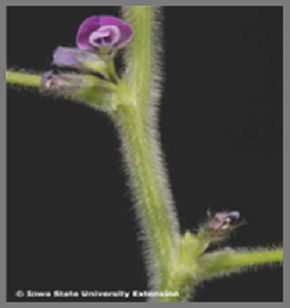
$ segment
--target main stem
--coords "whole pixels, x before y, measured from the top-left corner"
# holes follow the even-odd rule
[[[145,246],[145,257],[149,256],[147,260],[149,282],[151,288],[161,288],[165,283],[169,277],[170,265],[175,256],[177,240],[177,234],[173,227],[176,223],[172,214],[173,209],[169,208],[164,193],[166,189],[161,181],[156,159],[152,151],[153,144],[151,140],[141,112],[136,108],[129,106],[119,111],[119,128],[125,161],[130,179],[131,188],[135,203],[138,219],[141,224],[141,231]]]
[[[125,7],[125,17],[132,25],[134,29],[134,38],[127,55],[126,77],[129,91],[133,100],[132,104],[120,105],[114,119],[118,126],[123,150],[123,154],[129,175],[132,193],[134,198],[137,216],[141,224],[141,230],[145,246],[145,260],[147,264],[149,283],[151,289],[160,289],[165,285],[170,273],[170,265],[177,251],[178,223],[175,215],[171,193],[168,187],[168,179],[161,155],[160,143],[156,140],[157,130],[155,119],[152,115],[152,98],[154,55],[153,25],[154,19],[154,7]]]

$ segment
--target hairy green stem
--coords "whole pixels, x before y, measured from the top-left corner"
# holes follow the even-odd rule
[[[128,7],[124,8],[126,20],[134,27],[134,38],[127,53],[126,62],[126,75],[132,103],[119,108],[115,117],[120,133],[125,161],[127,165],[138,218],[140,221],[144,237],[148,269],[149,285],[153,288],[162,288],[169,276],[170,266],[176,252],[178,231],[178,223],[173,210],[172,197],[168,185],[168,179],[163,163],[160,145],[157,139],[157,126],[155,122],[152,98],[154,71],[155,58],[157,54],[154,48],[153,27],[155,17],[154,7]]]
[[[144,125],[144,119],[138,108],[126,107],[118,112],[119,118],[119,126],[125,160],[127,164],[130,181],[136,205],[137,214],[141,224],[145,242],[145,254],[149,254],[149,262],[148,266],[150,282],[151,287],[161,284],[167,280],[169,272],[169,268],[176,246],[176,241],[174,231],[172,227],[170,213],[164,197],[162,183],[160,182],[155,158],[151,151],[152,144],[148,135],[147,129]]]
[[[18,72],[8,71],[6,74],[6,79],[7,83],[9,83],[24,86],[37,87],[38,89],[41,85],[41,76],[36,74],[22,73]]]
[[[210,253],[208,253],[203,256],[198,260],[198,264],[200,269],[199,278],[201,280],[207,280],[211,279],[215,277],[226,275],[232,273],[239,272],[243,268],[249,267],[269,264],[274,263],[279,263],[283,262],[283,248],[271,249],[267,249],[263,248],[265,249],[249,250],[247,249],[238,251],[234,251],[228,250]]]

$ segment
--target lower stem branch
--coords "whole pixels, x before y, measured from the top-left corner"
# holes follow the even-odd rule
[[[200,258],[198,262],[199,266],[202,270],[200,273],[200,280],[208,280],[215,277],[220,276],[226,275],[231,273],[238,272],[244,268],[275,263],[279,263],[283,262],[283,250],[281,247],[276,249],[264,249],[249,251],[250,250],[240,251],[223,251],[210,253],[206,254]]]

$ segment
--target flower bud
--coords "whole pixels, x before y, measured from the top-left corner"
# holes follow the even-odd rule
[[[42,90],[47,91],[54,91],[61,90],[70,91],[74,91],[83,86],[83,85],[85,81],[83,77],[82,79],[82,75],[74,74],[53,74],[53,72],[52,71],[48,71],[42,75],[42,79],[41,83],[42,87]]]
[[[229,235],[231,231],[241,226],[244,222],[240,223],[240,213],[237,211],[226,211],[224,212],[218,212],[213,215],[209,214],[207,220],[200,228],[199,234],[209,242],[219,241],[225,239]]]
[[[229,212],[219,212],[217,213],[213,216],[209,218],[207,225],[208,230],[213,233],[223,232],[228,230],[238,221],[240,217],[240,213],[237,211],[233,211]]]
[[[99,73],[103,75],[107,75],[107,66],[106,62],[101,59],[98,55],[92,52],[75,48],[71,48],[59,46],[54,52],[53,56],[53,60],[52,64],[61,67],[67,67],[85,70],[90,70]]]
[[[115,91],[115,86],[110,83],[95,76],[86,74],[79,74],[69,73],[55,74],[51,71],[47,71],[42,76],[41,87],[41,91],[48,94],[52,94],[72,100],[77,102],[81,102],[87,105],[95,108],[99,110],[110,112],[116,110],[116,106],[114,101],[112,99],[113,94]]]

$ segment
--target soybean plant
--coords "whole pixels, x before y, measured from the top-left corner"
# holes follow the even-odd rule
[[[122,7],[122,18],[111,16],[93,16],[86,18],[80,26],[76,35],[76,47],[59,46],[53,53],[53,65],[62,68],[73,68],[74,72],[56,73],[52,70],[39,75],[12,70],[7,72],[7,83],[17,85],[38,88],[43,95],[52,95],[87,105],[96,111],[106,113],[117,129],[122,147],[122,152],[140,229],[142,233],[144,256],[148,278],[149,290],[158,291],[157,296],[152,296],[149,300],[164,302],[182,302],[194,297],[194,291],[199,284],[205,281],[255,268],[261,265],[283,262],[283,252],[281,247],[271,248],[246,248],[234,249],[230,248],[208,251],[208,247],[214,243],[224,241],[232,231],[244,223],[238,210],[209,213],[195,232],[189,231],[181,233],[159,139],[158,122],[158,106],[160,98],[161,67],[162,63],[160,56],[161,45],[159,16],[161,12],[161,8],[146,6]],[[115,58],[120,49],[124,49],[124,59],[125,67],[122,74],[116,74]]]

